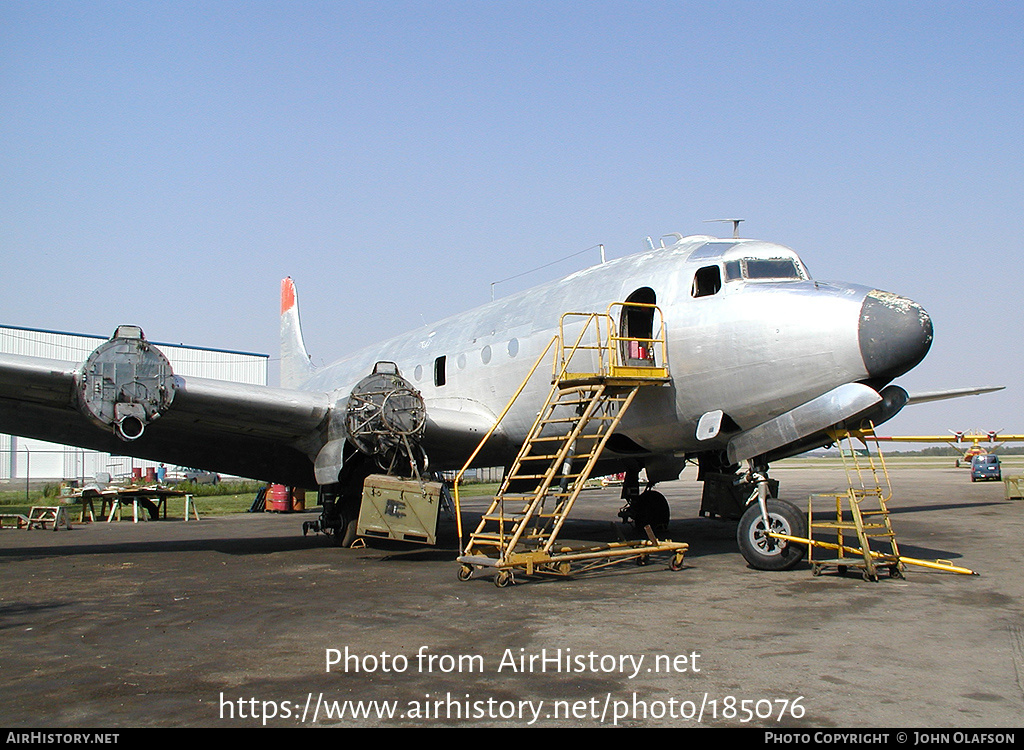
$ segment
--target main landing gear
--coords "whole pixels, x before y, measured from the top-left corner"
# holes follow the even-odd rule
[[[361,484],[351,481],[345,485],[340,484],[320,487],[320,500],[323,510],[319,519],[315,521],[303,522],[303,536],[310,532],[327,534],[336,546],[351,547],[356,538],[357,525],[361,494]]]
[[[640,492],[639,470],[626,471],[623,482],[622,497],[626,502],[618,514],[624,523],[631,523],[638,535],[645,536],[644,529],[649,525],[654,532],[661,532],[667,529],[670,519],[669,505],[664,495],[648,486],[644,491]]]

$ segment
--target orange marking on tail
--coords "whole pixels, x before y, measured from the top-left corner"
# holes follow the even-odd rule
[[[281,315],[293,308],[295,304],[295,290],[294,283],[289,276],[281,281]]]

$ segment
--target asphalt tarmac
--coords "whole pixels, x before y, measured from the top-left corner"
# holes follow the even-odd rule
[[[314,514],[248,514],[191,521],[75,524],[71,531],[0,530],[0,658],[4,682],[0,726],[46,728],[188,727],[629,726],[804,728],[1016,728],[1024,724],[1024,586],[1020,570],[1024,501],[1004,501],[1001,483],[971,484],[967,470],[939,467],[894,469],[892,519],[904,556],[947,560],[980,573],[975,577],[909,566],[903,579],[865,580],[855,571],[814,576],[807,563],[785,573],[749,570],[737,549],[734,524],[698,517],[700,487],[689,467],[680,481],[659,486],[673,506],[669,538],[690,544],[683,571],[670,571],[665,558],[642,567],[630,563],[572,579],[527,579],[500,590],[487,578],[457,581],[455,526],[447,521],[439,548],[377,542],[363,549],[340,549],[300,529]],[[563,537],[615,539],[617,490],[587,491]],[[784,497],[805,505],[808,494],[844,488],[842,470],[815,468],[773,468]]]

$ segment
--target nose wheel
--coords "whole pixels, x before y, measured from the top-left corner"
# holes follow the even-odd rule
[[[737,539],[741,553],[746,561],[755,569],[775,571],[788,570],[797,565],[805,555],[805,547],[767,536],[769,532],[804,538],[808,535],[806,517],[793,503],[769,497],[766,502],[768,520],[766,524],[759,503],[755,502],[750,505],[741,517],[737,531]]]

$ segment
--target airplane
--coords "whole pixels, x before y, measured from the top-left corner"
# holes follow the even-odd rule
[[[991,450],[996,450],[1007,442],[1015,442],[1024,441],[1024,435],[1011,434],[1003,435],[998,431],[976,432],[967,433],[962,431],[957,431],[945,436],[941,435],[931,436],[876,436],[876,440],[892,442],[945,443],[960,452],[961,456],[955,462],[955,467],[960,468],[962,462],[970,468],[972,459],[975,455],[986,455],[990,452],[980,443],[998,444]],[[964,448],[962,443],[970,443],[970,447]]]
[[[353,540],[363,484],[371,473],[407,475],[460,468],[489,430],[568,311],[617,311],[615,323],[623,337],[650,338],[656,325],[666,337],[667,383],[641,391],[607,444],[596,474],[623,472],[624,520],[668,516],[667,504],[654,485],[678,478],[686,462],[696,462],[711,515],[738,519],[737,538],[742,554],[753,569],[789,569],[801,560],[805,549],[764,535],[768,528],[805,538],[807,516],[768,485],[769,463],[831,442],[830,430],[848,425],[881,424],[911,403],[998,390],[998,386],[911,394],[891,382],[917,365],[930,349],[933,333],[930,316],[915,301],[872,287],[814,280],[794,250],[766,241],[673,233],[643,252],[602,263],[393,338],[322,367],[313,364],[303,343],[295,283],[287,277],[281,287],[281,386],[244,385],[178,375],[138,326],[122,325],[81,364],[0,354],[0,432],[319,490],[323,511],[315,527],[345,545]],[[475,461],[478,466],[510,466],[550,385],[529,385]]]

